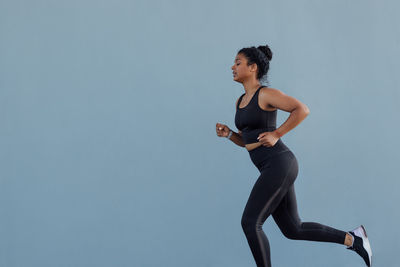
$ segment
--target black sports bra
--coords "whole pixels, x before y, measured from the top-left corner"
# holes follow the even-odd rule
[[[267,111],[260,108],[258,102],[258,96],[260,89],[265,86],[260,86],[256,91],[247,106],[240,108],[239,107],[244,94],[240,96],[237,104],[235,118],[235,124],[238,129],[242,132],[242,137],[245,143],[246,144],[258,142],[257,138],[260,133],[268,131],[272,131],[276,130],[276,124],[277,110],[271,111]]]

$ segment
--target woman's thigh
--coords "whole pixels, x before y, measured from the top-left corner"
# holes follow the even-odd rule
[[[243,214],[244,217],[253,219],[259,225],[263,224],[267,218],[277,207],[286,194],[288,189],[297,177],[298,169],[297,161],[293,154],[289,151],[288,151],[271,158],[267,161],[261,169],[260,174],[252,189]]]
[[[281,201],[278,206],[274,211],[272,215],[273,215],[274,220],[283,233],[289,229],[296,228],[302,222],[298,214],[297,202],[295,192],[295,188],[293,183],[289,188],[286,194]]]

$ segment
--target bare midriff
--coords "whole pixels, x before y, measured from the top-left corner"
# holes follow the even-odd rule
[[[246,149],[249,151],[250,151],[260,146],[261,145],[263,144],[259,142],[257,142],[255,143],[245,144]]]

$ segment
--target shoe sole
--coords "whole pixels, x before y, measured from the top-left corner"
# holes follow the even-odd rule
[[[366,231],[363,225],[361,225],[361,227],[365,236],[365,237],[366,238],[362,237],[363,241],[363,246],[364,248],[367,252],[369,256],[370,265],[368,266],[372,266],[372,252]]]
[[[366,231],[363,225],[361,225],[362,228],[365,236],[368,238]]]

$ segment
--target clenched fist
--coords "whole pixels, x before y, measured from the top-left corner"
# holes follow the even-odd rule
[[[229,127],[226,126],[226,125],[218,123],[216,123],[216,132],[219,137],[227,137],[230,131]]]

